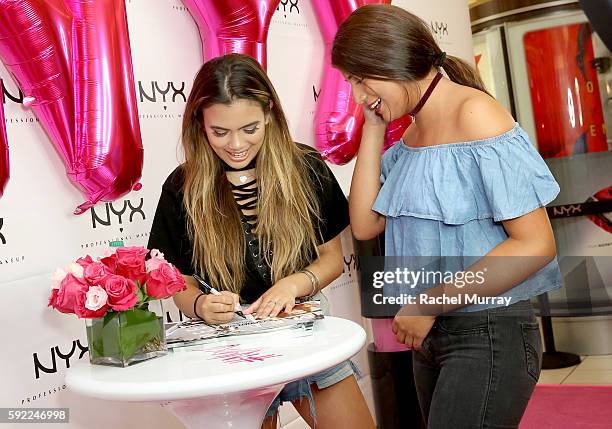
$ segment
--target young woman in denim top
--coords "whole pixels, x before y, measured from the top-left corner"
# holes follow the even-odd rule
[[[397,340],[413,349],[414,374],[421,409],[428,428],[517,428],[539,376],[541,357],[540,333],[529,299],[562,286],[552,229],[544,207],[556,197],[560,189],[528,137],[507,111],[486,91],[474,68],[457,58],[445,54],[436,43],[426,23],[401,8],[388,5],[369,5],[356,10],[340,27],[333,45],[332,62],[351,84],[354,99],[361,104],[366,118],[349,197],[350,224],[356,239],[367,240],[385,231],[385,262],[397,257],[410,262],[422,257],[435,258],[455,268],[454,272],[485,279],[483,284],[465,285],[450,279],[423,288],[422,284],[413,289],[399,287],[400,291],[422,292],[414,303],[403,306],[394,318],[392,328]],[[410,113],[414,120],[401,139],[381,156],[387,124]],[[466,305],[465,296],[476,294],[479,299]]]

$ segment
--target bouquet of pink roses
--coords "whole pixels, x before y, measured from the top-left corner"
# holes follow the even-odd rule
[[[66,270],[58,269],[54,274],[54,284],[48,305],[63,313],[75,314],[81,318],[99,318],[111,311],[119,312],[141,307],[151,300],[167,298],[186,289],[186,284],[178,269],[164,259],[163,254],[156,249],[150,251],[142,246],[109,248],[99,261],[95,261],[88,255],[78,259],[69,265]],[[151,255],[147,261],[147,255]]]
[[[98,261],[94,261],[89,255],[78,259],[63,270],[57,270],[54,276],[54,285],[48,305],[63,313],[75,314],[86,321],[90,362],[97,364],[125,366],[155,357],[164,355],[167,351],[164,326],[164,315],[161,300],[186,289],[186,284],[180,272],[171,264],[165,260],[162,253],[155,249],[150,251],[143,247],[120,247],[108,249]]]

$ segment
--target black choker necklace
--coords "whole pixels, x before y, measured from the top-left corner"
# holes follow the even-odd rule
[[[438,71],[432,81],[419,101],[412,111],[408,115],[412,118],[412,122],[416,122],[416,116],[420,111],[423,107],[437,85],[443,76],[439,71]]]
[[[256,167],[257,156],[256,156],[244,167],[240,168],[236,168],[232,167],[223,161],[222,162],[225,171],[243,171],[252,169]]]

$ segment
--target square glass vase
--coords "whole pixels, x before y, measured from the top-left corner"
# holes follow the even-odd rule
[[[141,305],[137,308],[119,312],[109,310],[103,317],[92,319],[86,319],[86,325],[90,362],[94,364],[124,367],[140,362],[167,354],[167,348],[165,335],[162,300],[154,300]]]

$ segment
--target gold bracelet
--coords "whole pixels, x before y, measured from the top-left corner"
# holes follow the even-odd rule
[[[305,296],[307,297],[311,297],[315,295],[319,286],[319,280],[317,276],[311,271],[307,269],[304,269],[299,272],[305,274],[309,279],[311,283],[312,289],[311,293]]]

